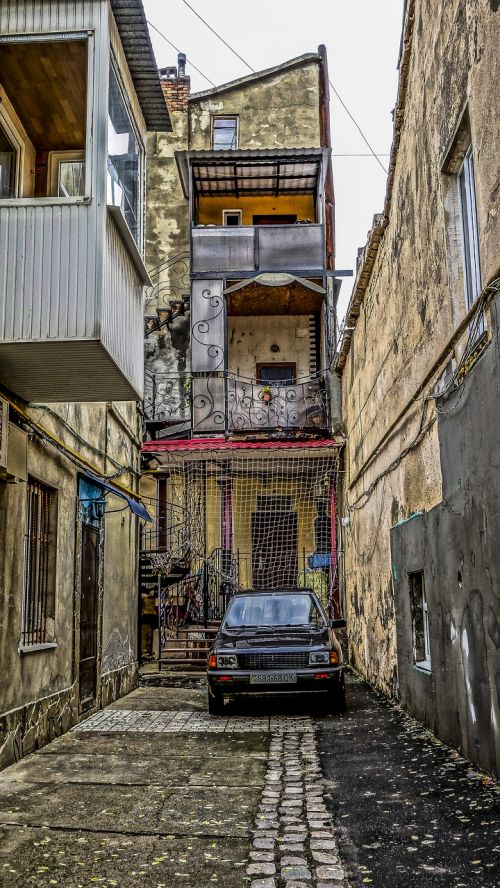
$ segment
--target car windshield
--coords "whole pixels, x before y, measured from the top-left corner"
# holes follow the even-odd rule
[[[254,595],[238,596],[229,605],[223,625],[227,628],[234,628],[253,627],[257,628],[274,627],[289,627],[309,625],[316,626],[325,626],[324,617],[312,596],[306,593],[288,594],[271,594],[259,593]]]

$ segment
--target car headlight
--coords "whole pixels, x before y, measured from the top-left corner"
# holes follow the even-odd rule
[[[310,653],[309,660],[309,665],[323,664],[327,664],[329,661],[329,651],[318,651]]]
[[[218,654],[217,657],[217,667],[220,668],[236,669],[238,666],[237,656],[228,654]]]

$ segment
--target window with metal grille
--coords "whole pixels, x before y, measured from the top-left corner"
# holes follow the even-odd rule
[[[27,487],[27,505],[25,535],[25,554],[23,616],[21,646],[26,647],[54,642],[55,628],[55,568],[56,546],[56,517],[57,495],[54,489],[42,483],[30,478]]]

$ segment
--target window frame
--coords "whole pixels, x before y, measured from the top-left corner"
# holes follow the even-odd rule
[[[461,234],[464,287],[467,311],[471,308],[479,296],[482,290],[479,243],[479,235],[477,219],[476,192],[472,142],[470,141],[465,153],[459,170],[456,177],[460,212],[460,224]]]
[[[266,361],[256,363],[256,380],[258,384],[277,388],[296,385],[296,381],[297,377],[296,372],[296,362],[278,361],[275,362]],[[269,367],[273,369],[277,367],[291,369],[291,380],[268,380],[262,379],[262,370]]]
[[[432,668],[432,661],[430,643],[430,631],[429,610],[425,586],[425,580],[424,569],[408,572],[408,581],[412,639],[412,643],[413,665],[418,669],[431,674]],[[418,609],[422,626],[421,631],[422,639],[421,644],[423,651],[423,658],[417,658],[417,626],[416,622],[417,610]],[[420,577],[421,585],[420,597],[418,603],[416,600],[416,591],[413,585],[413,580]]]
[[[242,209],[223,209],[222,212],[222,225],[225,227],[238,227],[242,226]],[[235,225],[228,225],[227,220],[227,216],[238,216],[239,222]]]
[[[87,48],[86,116],[85,146],[83,150],[85,167],[84,174],[84,194],[72,198],[48,196],[20,195],[24,163],[25,142],[10,119],[9,115],[4,114],[9,121],[10,129],[14,131],[20,150],[17,166],[17,180],[15,197],[9,198],[0,198],[0,205],[34,205],[61,204],[89,202],[92,196],[92,172],[93,168],[92,147],[94,143],[94,49],[94,31],[86,31],[74,30],[70,31],[39,32],[19,35],[11,34],[0,35],[0,44],[41,43],[85,41]],[[2,118],[2,102],[0,102],[0,123]],[[51,175],[49,168],[47,180]]]
[[[0,86],[0,128],[13,148],[15,156],[14,164],[15,163],[13,193],[12,197],[0,197],[0,202],[19,198],[21,189],[22,177],[22,172],[24,167],[25,147],[25,142],[21,134],[18,130],[2,99],[1,93],[5,91]]]
[[[211,120],[211,147],[213,151],[232,150],[238,150],[239,146],[239,115],[235,114],[213,114]],[[219,148],[215,146],[215,129],[216,131],[215,121],[224,119],[235,121],[235,144],[230,148]]]
[[[57,647],[55,627],[56,605],[56,586],[58,527],[58,489],[30,475],[28,479],[26,491],[26,508],[24,532],[24,556],[22,610],[21,615],[21,634],[18,652],[25,653],[40,650],[52,649]],[[44,531],[38,525],[38,534],[36,540],[29,534],[33,518],[31,511],[33,501],[29,493],[34,487],[48,496],[47,524]],[[33,602],[29,592],[33,587],[31,583],[31,569],[33,562],[31,555],[31,546],[34,540],[37,546],[35,572],[36,594]],[[44,569],[46,586],[44,594],[39,584],[42,569]],[[47,632],[47,620],[53,620],[53,633]],[[35,607],[34,616],[37,625],[30,627],[30,615],[33,616],[33,606]],[[46,548],[40,538],[46,532]],[[39,565],[44,558],[45,564]]]
[[[59,177],[59,164],[62,162],[82,161],[84,165],[84,183],[85,181],[85,151],[80,150],[52,151],[48,152],[48,166],[47,189],[47,196],[52,197],[61,197],[58,193]],[[83,197],[86,195],[74,195],[72,197]]]
[[[138,251],[142,256],[144,245],[146,204],[145,185],[145,161],[146,149],[132,106],[120,67],[119,62],[114,52],[110,48],[110,53],[108,73],[108,99],[106,111],[107,118],[106,137],[106,203],[107,199],[109,144],[108,136],[109,116],[109,73],[113,70],[119,90],[139,147],[138,157],[139,161],[138,179],[139,203],[137,214],[138,230],[136,240],[129,226],[121,207],[114,204],[109,205],[119,209],[124,222]]]

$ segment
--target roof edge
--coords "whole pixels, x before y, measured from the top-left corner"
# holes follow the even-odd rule
[[[388,225],[391,209],[395,172],[402,129],[405,116],[410,64],[413,41],[413,32],[415,12],[415,0],[407,0],[405,5],[399,64],[400,72],[397,97],[394,114],[393,134],[383,212],[374,216],[373,224],[364,247],[353,290],[345,317],[344,331],[337,355],[336,368],[342,372],[345,366],[354,330],[356,326],[364,296],[369,284],[377,256],[380,243]]]
[[[275,75],[313,62],[317,63],[318,65],[322,63],[322,57],[318,52],[306,53],[278,65],[249,74],[213,88],[195,93],[192,93],[189,97],[189,102],[202,100],[203,98],[208,97],[240,87]]]

